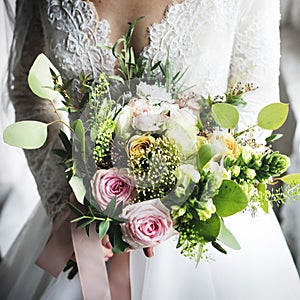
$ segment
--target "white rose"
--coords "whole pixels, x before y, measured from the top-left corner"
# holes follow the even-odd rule
[[[130,106],[126,105],[120,112],[117,116],[116,119],[115,123],[116,125],[115,130],[117,139],[126,140],[130,138],[132,130],[132,109]]]

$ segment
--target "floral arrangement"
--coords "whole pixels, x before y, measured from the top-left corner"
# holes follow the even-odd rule
[[[132,49],[128,46],[134,25],[111,49],[118,60],[120,76],[108,76],[103,73],[95,80],[81,73],[79,90],[82,99],[73,99],[68,91],[72,81],[63,84],[59,73],[47,58],[41,54],[34,63],[29,74],[29,84],[33,92],[42,98],[50,101],[58,117],[57,121],[65,124],[71,132],[71,139],[62,130],[59,135],[66,150],[53,151],[62,158],[68,180],[79,203],[69,203],[76,216],[72,222],[85,229],[88,235],[93,223],[101,240],[108,233],[115,253],[137,248],[155,246],[175,235],[178,239],[178,246],[183,254],[198,261],[205,256],[206,245],[210,243],[219,250],[225,253],[224,245],[237,250],[241,247],[225,225],[225,218],[249,208],[254,212],[260,207],[267,213],[269,209],[269,204],[283,202],[292,195],[299,195],[300,174],[281,175],[288,170],[289,158],[254,138],[257,130],[275,130],[283,124],[288,114],[288,105],[281,103],[273,103],[260,110],[255,124],[239,131],[239,114],[236,106],[245,105],[244,94],[252,92],[255,88],[250,84],[242,85],[238,83],[223,95],[214,98],[193,94],[189,89],[183,90],[182,80],[184,73],[172,74],[172,65],[168,59],[165,63],[160,62],[150,68],[144,59],[135,60]],[[36,121],[22,121],[9,126],[4,133],[4,139],[8,144],[29,149],[40,148],[46,140],[48,124]],[[58,110],[64,110],[76,116],[72,126],[63,121]],[[284,182],[287,187],[273,190],[266,188],[279,181]],[[57,108],[53,100],[63,95],[64,108]],[[279,135],[270,135],[266,141],[277,139]],[[123,51],[116,50],[119,44],[123,44]]]

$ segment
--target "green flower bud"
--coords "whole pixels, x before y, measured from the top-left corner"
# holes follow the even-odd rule
[[[248,166],[253,169],[258,170],[261,168],[262,164],[262,154],[258,153],[254,153],[252,156],[252,158]]]
[[[186,207],[185,205],[181,207],[177,206],[173,206],[172,209],[172,218],[175,220],[180,217],[183,216],[186,212]]]
[[[236,166],[232,166],[230,170],[232,175],[232,177],[238,177],[240,174],[241,169],[240,166],[234,165]]]
[[[257,171],[257,179],[260,181],[266,180],[274,176],[279,176],[287,170],[290,164],[290,158],[285,155],[281,154],[277,151],[273,152],[269,152],[263,156],[261,169]]]
[[[256,175],[256,171],[254,169],[248,168],[244,170],[245,174],[245,176],[248,180],[252,180],[254,179]]]
[[[198,216],[201,221],[204,221],[211,218],[212,214],[214,214],[216,212],[216,208],[212,201],[212,200],[210,201],[205,203],[205,205],[200,209],[196,209]]]
[[[250,162],[252,158],[252,153],[250,148],[248,147],[244,147],[242,148],[242,152],[241,154],[243,162],[247,165]]]

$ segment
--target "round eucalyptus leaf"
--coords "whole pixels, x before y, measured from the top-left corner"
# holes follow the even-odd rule
[[[83,179],[77,176],[73,175],[70,180],[69,183],[74,193],[77,200],[77,201],[83,205],[84,203],[84,198],[86,194],[86,189],[83,182]]]
[[[212,105],[212,114],[214,119],[217,123],[219,125],[224,128],[228,128],[231,129],[235,128],[238,123],[239,119],[239,115],[238,111],[233,105],[226,103],[217,103]]]
[[[240,250],[241,248],[237,240],[231,232],[226,227],[223,220],[221,220],[221,228],[220,233],[218,237],[218,240],[224,244],[232,249],[236,250]]]
[[[281,127],[287,119],[289,108],[288,104],[282,103],[273,103],[268,105],[261,110],[258,115],[258,119],[257,121],[259,126],[264,129],[271,130],[275,130]]]
[[[239,185],[232,181],[228,180],[224,180],[219,190],[219,192],[213,199],[214,204],[215,204],[218,215],[222,217],[226,217],[234,214],[241,211],[247,207],[248,203],[248,199],[246,195],[240,187]]]
[[[281,180],[282,181],[287,184],[291,185],[300,184],[300,173],[292,173],[294,174],[289,174],[284,176],[280,178]]]
[[[204,239],[209,242],[210,241],[215,241],[220,233],[221,223],[219,216],[215,214],[213,214],[212,217],[204,221],[200,221],[199,224],[199,235],[203,236]]]
[[[25,149],[35,149],[39,148],[44,145],[47,138],[47,130],[48,124],[43,122],[35,121],[21,121],[13,124],[7,127],[4,131],[3,136],[4,142],[12,146],[13,146]]]
[[[48,58],[43,54],[39,54],[35,60],[29,72],[28,79],[28,83],[30,88],[34,94],[43,99],[53,100],[59,98],[63,97],[58,92],[53,89],[54,85],[50,69],[58,76],[59,80],[61,79],[59,72],[54,66]]]

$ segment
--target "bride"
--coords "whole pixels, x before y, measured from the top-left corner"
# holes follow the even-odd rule
[[[267,104],[278,100],[279,48],[279,0],[152,0],[101,1],[67,0],[18,0],[17,5],[17,14],[11,66],[14,87],[11,91],[11,100],[15,106],[17,120],[30,119],[49,121],[54,117],[47,108],[47,103],[36,99],[28,89],[26,79],[29,68],[38,54],[44,51],[65,79],[77,78],[82,70],[95,77],[102,71],[112,75],[115,71],[115,57],[102,45],[112,45],[128,28],[128,22],[142,16],[146,16],[137,24],[132,41],[136,55],[145,57],[151,61],[164,61],[168,52],[176,70],[188,69],[185,80],[199,94],[223,94],[229,82],[237,80],[252,82],[261,88],[247,95],[248,106],[240,111],[244,126],[255,118],[258,110]],[[131,251],[129,262],[131,288],[122,290],[127,275],[118,271],[118,256],[112,257],[110,271],[119,275],[111,283],[113,287],[112,299],[155,300],[168,299],[177,300],[190,299],[227,300],[300,299],[300,284],[296,270],[274,214],[258,214],[254,219],[247,212],[229,218],[227,222],[243,248],[224,255],[211,250],[212,261],[200,263],[196,269],[194,262],[182,256],[175,248],[175,241],[169,240],[156,248],[153,258],[146,258],[141,251]],[[3,299],[83,299],[78,276],[69,282],[63,272],[55,279],[33,264],[41,251],[51,231],[51,220],[63,209],[71,193],[64,179],[64,171],[57,168],[57,162],[51,154],[51,149],[57,147],[56,136],[58,127],[52,127],[46,147],[40,150],[26,151],[29,166],[35,177],[44,208],[39,206],[3,261],[0,268],[0,292]],[[150,248],[149,257],[153,254]]]

